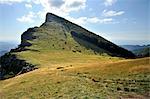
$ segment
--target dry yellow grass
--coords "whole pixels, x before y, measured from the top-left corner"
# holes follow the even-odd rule
[[[0,82],[0,91],[1,99],[60,99],[105,99],[112,98],[110,99],[123,98],[129,98],[134,96],[139,98],[140,97],[147,99],[149,91],[150,66],[149,62],[150,58],[145,58],[129,60],[124,59],[114,58],[106,56],[86,55],[69,53],[69,54],[56,53],[38,54],[33,54],[32,56],[30,52],[24,52],[27,54],[21,54],[20,58],[26,57],[26,61],[27,60],[34,63],[39,62],[39,69],[5,80]],[[31,57],[23,56],[25,55],[29,55]],[[42,55],[39,58],[38,55]]]

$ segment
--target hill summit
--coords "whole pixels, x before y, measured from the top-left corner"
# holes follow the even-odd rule
[[[100,36],[93,33],[87,30],[82,27],[71,22],[65,19],[51,13],[47,13],[45,22],[39,27],[30,28],[21,35],[21,44],[16,49],[12,49],[11,51],[0,58],[0,69],[1,71],[0,76],[2,77],[7,74],[11,74],[9,73],[16,74],[14,75],[22,73],[35,69],[35,64],[34,66],[31,62],[27,62],[27,60],[30,61],[32,56],[30,54],[44,53],[48,51],[64,51],[69,53],[78,54],[104,55],[106,54],[110,56],[120,57],[127,58],[134,58],[135,56],[133,53],[118,46]],[[38,63],[34,63],[35,60],[33,60],[33,63],[36,64]],[[28,50],[31,53],[29,54]]]
[[[27,30],[27,31],[23,33],[22,38],[21,46],[23,47],[30,46],[34,46],[33,48],[36,50],[46,49],[49,50],[56,50],[54,49],[61,50],[66,50],[75,52],[86,53],[102,54],[105,53],[111,56],[115,56],[127,58],[132,58],[135,56],[131,52],[124,49],[114,44],[100,36],[93,33],[69,21],[65,19],[55,15],[51,13],[47,13],[46,17],[46,21],[39,27],[31,28]]]

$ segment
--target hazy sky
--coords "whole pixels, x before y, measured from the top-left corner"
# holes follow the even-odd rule
[[[150,20],[147,18],[150,18],[150,0],[0,0],[0,41],[13,41],[20,42],[20,35],[30,27],[39,26],[45,21],[45,16],[47,12],[50,12],[63,17],[82,26],[87,29],[117,44],[146,44],[150,43],[150,34],[148,34],[150,30]]]

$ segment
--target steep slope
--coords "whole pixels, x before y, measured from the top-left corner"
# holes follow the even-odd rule
[[[35,65],[39,65],[39,59],[38,61],[33,59],[34,54],[38,54],[38,53],[42,54],[46,52],[61,51],[65,53],[65,52],[79,54],[88,54],[92,55],[96,54],[100,55],[104,55],[106,54],[111,56],[115,56],[127,58],[134,58],[135,56],[131,52],[124,49],[99,36],[73,23],[68,21],[65,19],[55,15],[49,12],[46,16],[46,21],[39,27],[30,28],[22,34],[21,39],[21,43],[18,48],[14,49],[11,50],[11,51],[0,58],[0,62],[1,66],[0,65],[1,78],[7,75],[8,74],[14,76],[14,75],[22,73],[33,70],[35,69]]]
[[[108,55],[122,57],[129,58],[133,58],[134,56],[132,53],[118,46],[99,36],[77,25],[66,20],[51,13],[49,13],[46,15],[46,19],[45,23],[43,23],[41,27],[37,28],[31,28],[26,31],[22,36],[22,41],[21,46],[23,47],[32,45],[31,49],[32,48],[34,48],[36,50],[40,50],[45,49],[49,50],[50,49],[67,50],[71,50],[74,52],[79,52],[88,53],[86,52],[93,53],[107,53]]]

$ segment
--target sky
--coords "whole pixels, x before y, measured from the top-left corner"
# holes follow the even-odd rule
[[[150,27],[150,0],[0,0],[0,41],[4,41],[15,42],[20,43],[21,39],[21,34],[29,28],[32,27],[36,26],[40,26],[45,20],[45,16],[47,12],[50,12],[62,17],[79,25],[111,41],[119,45],[137,45],[150,44],[150,33],[149,35]]]

